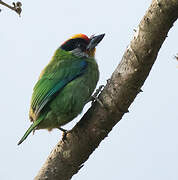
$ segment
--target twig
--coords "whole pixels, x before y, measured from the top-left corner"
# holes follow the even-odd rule
[[[0,0],[0,4],[14,11],[18,14],[19,14],[19,17],[22,11],[22,7],[21,9],[22,6],[22,3],[20,2],[14,3],[16,2],[11,3],[14,5],[12,6],[11,6],[1,0]]]

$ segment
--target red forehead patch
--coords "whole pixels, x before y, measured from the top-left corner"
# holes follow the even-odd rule
[[[84,39],[89,42],[91,40],[88,38],[89,37],[84,34],[80,33],[81,34],[77,34],[71,37],[70,39],[74,39],[79,38]]]

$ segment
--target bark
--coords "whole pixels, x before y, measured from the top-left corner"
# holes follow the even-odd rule
[[[153,0],[143,19],[142,19],[130,44],[126,50],[120,63],[112,75],[111,79],[107,83],[104,89],[98,97],[104,106],[103,108],[99,103],[95,102],[93,105],[71,131],[67,135],[65,140],[59,142],[49,156],[36,177],[35,180],[69,180],[72,176],[78,172],[93,151],[97,148],[100,143],[108,134],[112,129],[116,123],[120,121],[123,115],[127,112],[129,107],[137,95],[141,90],[142,85],[148,76],[151,69],[156,59],[158,52],[166,37],[168,32],[178,17],[178,0]]]

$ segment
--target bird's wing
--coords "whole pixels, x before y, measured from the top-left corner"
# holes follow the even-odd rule
[[[74,61],[67,60],[63,60],[65,61],[61,61],[56,65],[46,69],[42,76],[38,81],[34,88],[34,89],[31,102],[31,107],[36,117],[38,116],[40,112],[45,106],[54,96],[54,95],[67,85],[70,82],[84,73],[87,67],[87,62],[84,60],[72,60]]]

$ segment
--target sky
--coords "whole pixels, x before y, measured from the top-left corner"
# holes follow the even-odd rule
[[[5,180],[30,180],[34,178],[50,153],[61,137],[61,133],[58,129],[51,132],[44,130],[36,131],[34,135],[30,135],[22,145],[16,146],[19,140],[30,125],[28,114],[32,91],[35,84],[41,71],[49,61],[55,50],[67,39],[74,34],[81,33],[88,35],[105,33],[106,34],[103,40],[97,48],[96,57],[100,71],[100,80],[98,85],[104,85],[121,60],[123,54],[130,42],[139,23],[150,4],[152,0],[132,1],[127,0],[123,1],[112,0],[108,1],[97,1],[91,0],[85,2],[81,0],[69,1],[36,1],[32,0],[30,1],[21,1],[23,10],[20,19],[16,13],[4,7],[0,6],[2,10],[0,14],[0,45],[1,49],[0,58],[1,67],[0,74],[1,87],[0,94],[1,129],[0,134],[1,145],[0,152],[0,179]],[[112,180],[120,179],[125,180],[168,180],[178,180],[178,143],[177,139],[178,135],[178,85],[177,81],[178,73],[178,63],[174,57],[178,51],[177,41],[178,27],[178,23],[175,23],[161,49],[149,76],[142,88],[143,92],[139,94],[123,118],[113,129],[91,156],[79,173],[73,176],[72,180],[89,180],[93,179]],[[90,104],[87,104],[81,114],[63,128],[71,129],[87,110]],[[10,4],[11,1],[4,1]]]

